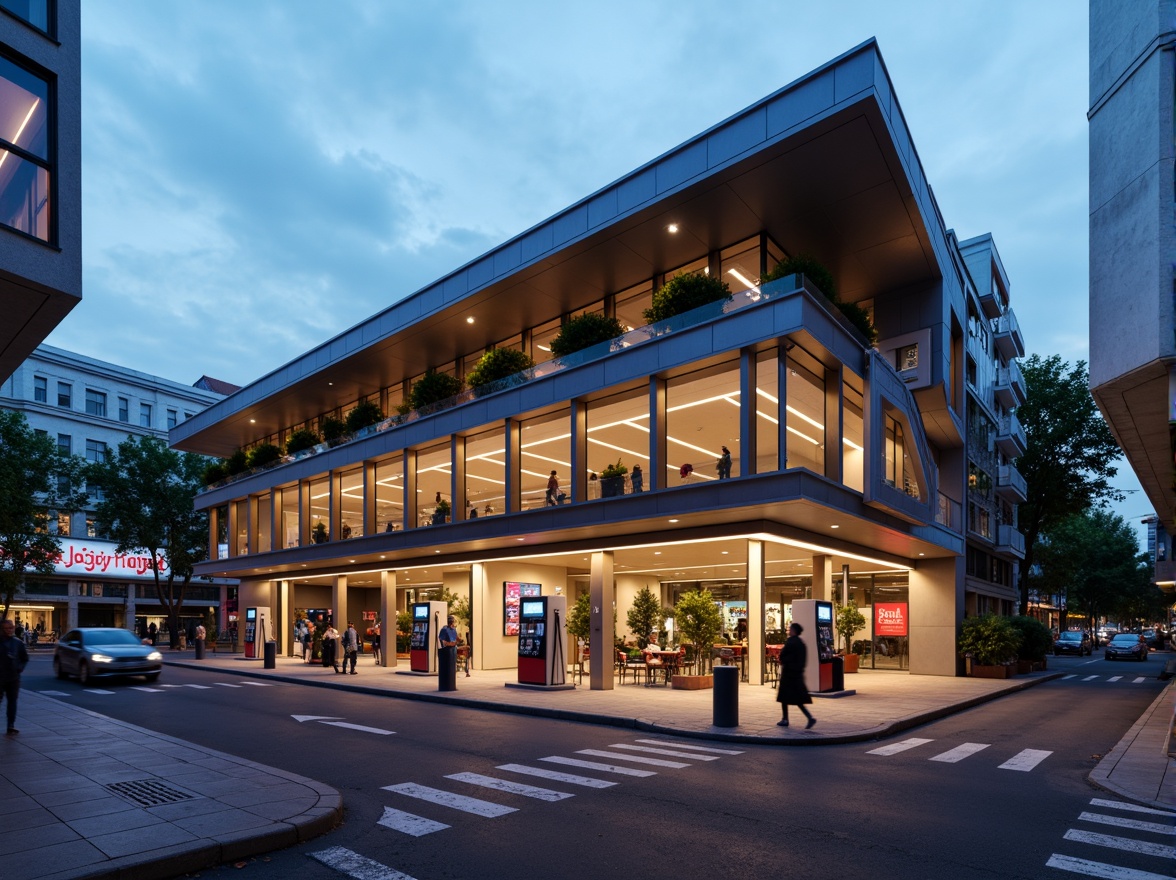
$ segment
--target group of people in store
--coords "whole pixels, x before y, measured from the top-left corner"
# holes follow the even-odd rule
[[[321,636],[315,637],[318,630],[314,622],[303,618],[296,622],[294,636],[295,644],[300,645],[303,661],[309,664],[319,662],[324,668],[330,667],[338,674],[357,674],[358,655],[364,650],[364,639],[351,621],[342,632],[335,627],[332,619],[328,618],[322,626]],[[381,636],[381,626],[376,622],[368,633],[368,642],[376,665],[380,664]],[[315,654],[316,646],[319,654],[316,662]]]

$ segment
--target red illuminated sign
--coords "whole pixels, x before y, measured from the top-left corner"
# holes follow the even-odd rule
[[[908,636],[908,603],[875,603],[874,608],[874,636]]]

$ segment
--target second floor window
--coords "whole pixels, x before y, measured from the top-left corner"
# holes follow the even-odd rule
[[[34,377],[34,402],[47,403],[47,379],[43,377]]]
[[[58,434],[57,440],[58,450],[59,454],[66,456],[70,455],[72,451],[71,435],[65,434]]]
[[[167,427],[169,430],[176,427],[178,422],[178,414],[176,410],[168,409],[167,412]]]
[[[50,128],[50,82],[6,58],[0,57],[0,224],[47,242],[52,240],[50,193],[52,170],[50,162],[51,135]]]
[[[68,383],[62,382],[58,382],[57,387],[57,406],[65,408],[71,408],[72,404],[72,386]]]
[[[0,0],[0,6],[15,16],[25,21],[32,26],[45,33],[51,35],[53,29],[51,0]]]
[[[140,405],[140,425],[143,427],[152,427],[152,404],[142,403]]]
[[[125,423],[129,421],[129,399],[122,397],[118,397],[118,420]]]
[[[86,389],[86,412],[90,415],[104,418],[106,415],[106,394],[102,392]]]
[[[107,445],[105,442],[87,439],[86,444],[86,457],[88,461],[96,463],[105,463],[107,456]]]

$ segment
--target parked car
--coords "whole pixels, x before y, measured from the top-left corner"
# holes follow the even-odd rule
[[[1162,643],[1162,638],[1158,631],[1154,629],[1145,629],[1140,634],[1149,648],[1154,649],[1160,648]]]
[[[1123,658],[1134,659],[1140,661],[1145,661],[1148,653],[1148,648],[1141,634],[1127,633],[1120,633],[1113,637],[1104,652],[1104,659],[1108,660]]]
[[[144,644],[128,629],[104,628],[80,628],[68,631],[57,643],[53,659],[54,672],[60,680],[75,675],[83,686],[98,677],[133,675],[144,675],[149,682],[159,678],[162,667],[162,654],[150,644]]]
[[[1096,632],[1096,646],[1104,646],[1119,632],[1116,627],[1107,625],[1099,628]]]
[[[1074,653],[1080,656],[1092,654],[1093,647],[1090,635],[1084,631],[1068,630],[1060,633],[1054,644],[1054,656],[1065,653]]]

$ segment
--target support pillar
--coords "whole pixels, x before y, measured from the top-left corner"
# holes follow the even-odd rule
[[[590,573],[590,690],[612,690],[614,686],[614,669],[613,656],[615,648],[615,630],[613,618],[613,610],[615,601],[614,558],[612,551],[598,551],[592,555]]]
[[[396,576],[394,571],[381,571],[380,576],[380,594],[378,615],[381,631],[380,665],[393,667],[397,666],[396,651],[397,632],[396,627]]]
[[[832,584],[832,556],[814,556],[812,560],[813,575],[812,582],[812,600],[834,601],[834,596]]]
[[[747,659],[749,685],[763,685],[766,675],[765,593],[764,589],[766,556],[764,542],[756,540],[747,540],[748,634]]]

